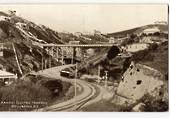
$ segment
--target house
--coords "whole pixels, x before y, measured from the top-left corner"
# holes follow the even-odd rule
[[[152,28],[150,28],[143,30],[143,33],[148,35],[149,34],[153,34],[157,32],[161,33],[160,32],[160,30],[156,27]]]
[[[94,30],[94,35],[101,35],[101,32],[97,30]]]
[[[110,37],[109,39],[109,43],[116,43],[116,39],[114,37]]]
[[[80,44],[80,41],[69,41],[69,44],[73,45],[77,45]]]
[[[73,34],[77,37],[79,37],[83,34],[80,32],[76,32]]]
[[[15,16],[16,15],[16,11],[14,10],[8,10],[8,14],[12,16]]]
[[[4,16],[0,16],[0,21],[10,21],[10,17]]]
[[[142,37],[142,39],[138,42],[143,43],[155,43],[151,40],[152,38],[152,36],[146,36]]]
[[[135,43],[133,44],[127,45],[126,47],[126,51],[129,52],[137,52],[138,51],[147,49],[149,46],[149,44],[145,43]]]
[[[17,21],[16,26],[18,26],[23,29],[28,29],[27,24],[19,22],[18,23]]]
[[[17,79],[17,75],[16,75],[12,73],[1,70],[0,71],[0,82],[6,84],[4,85],[8,85],[12,83]]]
[[[153,23],[156,23],[154,24],[161,25],[165,25],[169,24],[165,21],[157,21]]]

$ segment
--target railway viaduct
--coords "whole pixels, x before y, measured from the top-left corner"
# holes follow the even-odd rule
[[[75,57],[76,59],[76,53],[80,52],[79,53],[82,55],[79,57],[84,58],[84,54],[82,54],[82,49],[85,48],[101,48],[112,47],[113,45],[118,46],[118,45],[110,43],[102,43],[100,44],[39,44],[39,46],[46,50],[48,54],[55,58],[58,62],[60,60],[63,66],[64,64],[64,59],[68,58],[67,56],[64,56],[67,54],[64,54],[64,50],[67,50],[67,52],[70,52],[70,55],[68,56],[71,57],[71,62],[73,65],[74,61]],[[47,61],[43,60],[43,56],[42,59],[42,70],[45,69],[46,69]],[[50,69],[51,65],[51,59],[50,57],[48,62],[50,63],[48,64]]]

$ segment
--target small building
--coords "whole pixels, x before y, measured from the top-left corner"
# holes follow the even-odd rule
[[[17,75],[16,75],[12,73],[0,70],[0,81],[6,85],[8,85],[12,83],[17,79]]]
[[[165,21],[157,21],[153,23],[156,23],[154,24],[161,25],[165,25],[169,24]]]
[[[94,35],[101,35],[101,32],[97,30],[94,30]]]
[[[149,46],[149,44],[145,43],[133,43],[135,44],[127,45],[126,47],[126,51],[129,52],[137,52],[138,51],[147,49]]]
[[[80,41],[69,41],[69,44],[73,45],[77,45],[80,44]]]
[[[18,23],[17,21],[16,26],[18,26],[23,29],[28,29],[27,24],[19,22]]]
[[[114,37],[110,37],[109,39],[109,43],[116,43],[116,41]]]
[[[0,16],[0,21],[6,21],[10,22],[10,19],[12,18],[5,16]]]
[[[8,14],[11,16],[15,16],[16,15],[16,11],[14,10],[8,10]]]
[[[143,43],[155,43],[151,40],[153,36],[145,36],[138,42]]]
[[[79,37],[83,34],[80,32],[75,32],[74,35],[78,37]]]
[[[156,27],[152,28],[151,28],[143,30],[143,33],[148,35],[149,34],[153,34],[157,32],[161,33],[160,32],[160,30]]]

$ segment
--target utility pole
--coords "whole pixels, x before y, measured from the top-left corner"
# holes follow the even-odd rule
[[[62,52],[62,65],[64,65],[64,50],[62,49],[61,48]]]
[[[73,51],[72,58],[72,64],[74,64],[74,59],[76,56],[76,49],[77,48],[73,47]]]
[[[51,48],[52,52],[51,50],[51,56],[54,57],[54,47]]]
[[[76,65],[75,76],[75,98],[77,95],[77,71],[78,73],[77,67],[77,63],[76,61]]]
[[[43,65],[44,67],[43,60],[43,54],[41,55],[42,57],[42,61],[41,59],[42,67],[41,69],[43,70]]]
[[[43,68],[47,69],[47,60],[45,58],[45,64],[44,62],[45,67]]]
[[[75,63],[74,62],[74,47],[72,48],[73,50],[72,51],[72,55],[71,64]]]
[[[17,55],[17,53],[13,42],[12,45],[13,49],[15,56],[15,57],[17,64],[19,70],[21,75],[23,74],[21,69]]]
[[[51,52],[51,48],[50,47],[46,49],[48,49],[48,54],[49,58],[48,56],[48,62],[47,60],[48,64],[47,63],[49,69],[50,67],[51,69],[51,54],[52,56]]]
[[[52,58],[51,60],[51,55],[49,55],[49,68],[51,68],[51,62]]]
[[[107,88],[108,75],[108,71],[104,71],[105,73],[105,88]]]
[[[41,70],[43,70],[43,65],[44,67],[43,60],[43,47],[41,51],[42,52],[41,57],[42,57],[41,60]]]
[[[99,64],[98,67],[98,84],[100,80],[99,81],[100,73],[100,68],[101,68]]]
[[[74,95],[75,99],[75,103],[77,102],[76,98],[77,94],[77,63],[76,61],[76,66],[75,75],[75,79],[74,84],[75,82],[75,88],[74,86],[75,90],[75,97]],[[75,104],[75,108],[76,108],[77,104]]]
[[[57,47],[56,46],[57,52],[55,53],[57,53],[56,57],[57,55],[57,61],[59,61],[59,53],[58,55],[59,51],[58,52],[59,48]]]

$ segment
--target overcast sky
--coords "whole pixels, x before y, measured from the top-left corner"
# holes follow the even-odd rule
[[[54,5],[50,4],[44,5],[46,4],[34,5],[9,5],[5,4],[7,5],[0,5],[0,11],[15,10],[17,11],[17,14],[21,16],[38,24],[42,24],[48,26],[53,29],[59,31],[66,31],[74,33],[75,32],[91,32],[95,29],[101,31],[102,33],[106,33],[119,31],[135,27],[153,23],[156,21],[167,21],[168,19],[168,6],[165,4],[156,4],[158,5],[150,4],[136,5],[134,4],[130,5],[126,4],[122,5],[118,4],[56,4]]]

